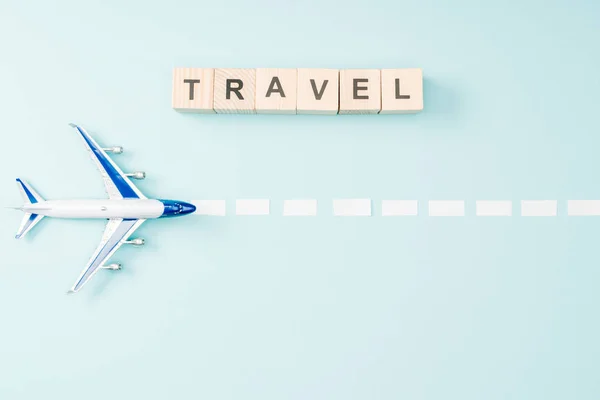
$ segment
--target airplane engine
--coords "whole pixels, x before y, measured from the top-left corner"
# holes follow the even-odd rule
[[[145,172],[137,171],[136,172],[125,174],[127,176],[136,179],[140,180],[145,179],[146,175],[146,173]]]
[[[137,238],[125,242],[125,244],[130,244],[136,246],[142,246],[145,244],[145,240],[142,238]]]
[[[103,267],[104,269],[115,270],[120,270],[122,269],[122,265],[119,263],[112,263],[114,264],[110,264]]]
[[[114,147],[104,148],[103,150],[110,153],[117,154],[121,154],[125,151],[124,150],[122,146],[112,146]]]

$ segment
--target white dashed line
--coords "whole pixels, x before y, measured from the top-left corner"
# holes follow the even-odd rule
[[[414,216],[418,215],[418,204],[417,200],[382,200],[382,216]]]
[[[476,216],[512,216],[512,201],[476,201]]]
[[[226,216],[226,204],[225,200],[194,200],[190,202],[196,206],[196,214],[202,215],[219,216]]]
[[[372,216],[372,211],[371,199],[333,199],[333,216]],[[490,216],[513,216],[513,202],[509,200],[476,200],[475,205],[475,215],[479,217]],[[417,216],[419,209],[418,200],[381,200],[381,216],[385,217],[396,216]],[[558,216],[558,200],[521,200],[520,216]],[[428,215],[433,217],[450,216],[465,216],[465,200],[429,200],[428,205]],[[283,216],[316,216],[318,208],[318,199],[289,199],[283,201]],[[251,215],[270,215],[270,199],[236,199],[235,214],[240,216]],[[567,216],[600,216],[600,200],[567,200]],[[226,200],[190,200],[192,204],[196,206],[195,214],[207,216],[226,216]]]
[[[284,216],[317,216],[317,200],[311,199],[305,200],[284,200],[283,211]]]
[[[521,200],[521,216],[557,216],[557,200]]]
[[[568,204],[567,204],[569,216],[600,216],[600,200],[568,200]]]
[[[237,199],[236,202],[236,215],[244,216],[247,215],[269,215],[270,211],[270,203],[269,199]]]
[[[429,201],[429,216],[464,216],[465,213],[464,208],[464,201],[460,200],[453,200],[449,201]]]
[[[371,199],[333,199],[333,212],[334,216],[371,216]]]

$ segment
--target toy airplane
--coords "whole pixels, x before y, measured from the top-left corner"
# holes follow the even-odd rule
[[[60,218],[91,218],[108,220],[101,242],[72,288],[68,293],[74,293],[80,290],[95,274],[100,269],[121,270],[121,264],[104,264],[123,244],[144,245],[144,239],[128,239],[147,219],[182,216],[192,213],[197,209],[194,205],[181,201],[147,199],[128,178],[145,179],[145,173],[141,172],[126,174],[107,156],[106,152],[118,154],[123,152],[123,147],[101,148],[91,136],[82,128],[73,124],[69,124],[78,131],[88,151],[101,173],[108,196],[108,200],[52,200],[46,201],[29,185],[21,179],[16,179],[25,203],[19,210],[25,211],[25,216],[16,236],[17,240],[23,237],[46,216]]]

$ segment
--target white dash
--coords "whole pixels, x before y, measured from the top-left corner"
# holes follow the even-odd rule
[[[236,202],[236,215],[269,215],[270,209],[270,203],[269,199],[237,199]]]
[[[284,200],[283,211],[284,216],[317,216],[317,200],[313,199],[307,199],[305,200]]]
[[[371,216],[371,199],[333,199],[333,212],[335,216]]]
[[[449,201],[429,201],[429,216],[464,216],[464,201],[460,200],[453,200]]]
[[[476,216],[512,216],[512,201],[476,201]]]
[[[521,200],[521,216],[557,216],[557,200]]]
[[[568,200],[568,216],[600,216],[600,200]]]
[[[202,215],[219,216],[226,216],[226,204],[225,200],[194,200],[190,202],[196,207],[196,214]]]
[[[418,215],[418,204],[417,200],[382,200],[382,216],[414,216]]]

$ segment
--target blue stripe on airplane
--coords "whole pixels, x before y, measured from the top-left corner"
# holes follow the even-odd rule
[[[36,204],[38,201],[29,189],[23,182],[21,179],[17,178],[17,182],[21,185],[27,196],[29,200],[32,204]]]
[[[113,182],[123,198],[140,198],[126,181],[117,171],[102,153],[101,149],[91,141],[88,135],[77,125],[77,129],[92,150],[94,154]]]

